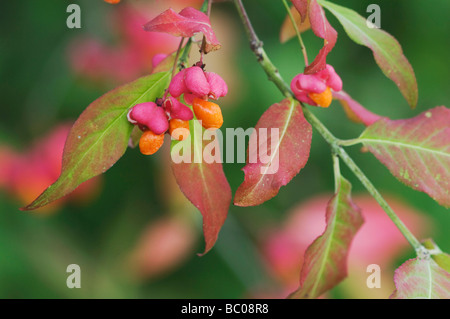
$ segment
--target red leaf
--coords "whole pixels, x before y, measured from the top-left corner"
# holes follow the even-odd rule
[[[398,179],[412,188],[426,193],[442,205],[449,207],[450,203],[450,110],[441,106],[422,113],[414,118],[402,120],[391,120],[384,118],[371,125],[363,132],[358,141],[363,143],[391,172]]]
[[[300,280],[300,288],[289,297],[291,298],[316,298],[335,286],[347,276],[347,258],[352,240],[364,221],[359,208],[353,202],[350,195],[351,191],[351,184],[341,176],[338,191],[330,201],[327,207],[326,218],[327,225],[324,233],[313,242],[306,250]]]
[[[337,92],[333,91],[333,98],[338,99],[345,111],[347,115],[351,120],[355,122],[365,124],[363,125],[368,126],[374,123],[383,117],[380,116],[371,112],[366,109],[361,105],[350,97],[347,93],[343,91]]]
[[[261,117],[256,126],[255,131],[250,137],[249,148],[246,165],[243,169],[245,176],[244,182],[239,187],[235,195],[234,204],[240,206],[253,206],[258,205],[274,197],[278,192],[280,188],[290,182],[293,177],[305,166],[309,156],[312,134],[312,129],[310,124],[305,119],[301,107],[298,102],[289,99],[285,99],[279,103],[272,105]],[[278,129],[278,140],[275,145],[272,145],[275,138],[272,133],[272,129]],[[261,153],[270,154],[270,158],[262,160]],[[261,136],[263,132],[261,129],[267,129],[267,138]],[[249,157],[256,160],[254,163],[249,162]],[[266,148],[267,152],[261,151],[261,146]]]
[[[144,25],[144,30],[146,31],[167,33],[175,36],[186,37],[191,37],[200,32],[204,34],[207,44],[205,50],[207,52],[218,50],[221,46],[221,45],[216,38],[214,31],[212,29],[210,21],[207,15],[191,7],[188,7],[177,13],[172,9],[168,9],[149,22]]]
[[[326,17],[323,9],[317,2],[317,0],[311,0],[308,9],[308,14],[311,26],[311,28],[316,36],[324,39],[324,45],[322,49],[321,49],[313,62],[305,68],[305,74],[312,74],[317,72],[325,68],[326,64],[326,58],[328,54],[333,48],[337,40],[337,33],[335,29],[330,25]]]
[[[304,22],[307,17],[308,5],[308,0],[291,0],[292,3],[299,13],[301,18],[301,22]]]
[[[225,176],[220,162],[214,162],[210,163],[203,156],[206,147],[211,150],[219,151],[219,147],[217,137],[212,141],[202,139],[202,134],[203,130],[198,121],[194,120],[190,122],[190,134],[188,138],[181,142],[177,141],[172,141],[172,159],[179,155],[179,147],[191,154],[186,162],[172,163],[172,169],[176,180],[181,190],[184,194],[199,210],[203,216],[203,228],[206,246],[203,254],[205,254],[214,246],[220,230],[226,219],[232,196],[231,189]]]
[[[443,269],[439,267],[435,261],[429,258],[425,258],[421,259],[418,258],[414,259],[410,259],[400,266],[395,272],[394,279],[397,290],[389,298],[396,299],[450,299],[450,274]]]

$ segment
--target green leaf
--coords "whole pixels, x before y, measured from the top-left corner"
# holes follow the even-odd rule
[[[393,299],[450,299],[450,274],[443,269],[431,258],[415,259],[410,259],[400,266],[395,272],[394,278],[396,289],[390,298]]]
[[[425,192],[442,205],[450,207],[450,109],[440,106],[424,112],[414,118],[402,120],[391,120],[384,118],[367,127],[358,140],[364,144],[390,171],[398,179],[414,189]]]
[[[300,286],[298,290],[291,294],[290,298],[316,298],[335,286],[347,276],[347,258],[352,240],[363,223],[363,219],[359,208],[353,203],[350,195],[351,191],[351,184],[341,176],[339,188],[336,193],[329,203],[327,208],[326,217],[327,226],[323,234],[319,237],[310,245],[306,251],[300,279]]]
[[[368,27],[365,19],[353,10],[322,0],[318,0],[320,4],[326,8],[340,21],[349,37],[356,43],[370,48],[373,52],[375,60],[385,75],[389,78],[396,84],[407,101],[412,108],[416,107],[418,96],[418,92],[416,79],[412,67],[404,55],[401,47],[397,40],[388,33],[380,29]]]
[[[139,103],[153,101],[162,95],[170,80],[170,72],[164,72],[150,75],[112,90],[93,102],[80,116],[72,127],[66,142],[63,155],[62,171],[57,181],[49,187],[34,201],[23,209],[30,210],[44,206],[68,194],[77,188],[81,183],[102,173],[109,169],[126,151],[133,125],[128,122],[127,115],[130,108]]]

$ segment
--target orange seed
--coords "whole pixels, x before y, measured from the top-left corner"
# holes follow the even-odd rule
[[[219,106],[215,103],[203,100],[204,99],[195,98],[193,101],[193,109],[197,119],[201,120],[202,126],[207,129],[217,129],[221,127],[223,123],[223,118],[221,110]]]
[[[178,119],[171,119],[169,122],[169,132],[171,136],[175,139],[177,139],[180,141],[182,141],[188,137],[190,133],[189,130],[189,121],[185,121]]]
[[[139,147],[142,154],[147,155],[151,155],[157,152],[162,145],[163,145],[164,139],[164,134],[158,135],[149,130],[148,130],[143,133],[143,134],[140,139],[139,143]]]
[[[332,100],[332,93],[330,88],[328,86],[327,89],[324,91],[320,93],[309,93],[308,95],[317,105],[325,108],[329,106],[331,104]]]

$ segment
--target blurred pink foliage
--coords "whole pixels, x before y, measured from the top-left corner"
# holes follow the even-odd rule
[[[19,152],[7,145],[0,145],[0,188],[14,197],[24,204],[31,202],[33,200],[58,178],[61,170],[63,149],[71,124],[60,124],[45,136],[37,140],[26,150]],[[97,177],[81,185],[78,189],[68,196],[45,208],[40,209],[39,211],[51,211],[66,201],[82,202],[91,200],[99,191],[100,183],[100,178]]]
[[[162,146],[166,149],[162,152],[163,160],[158,175],[155,181],[158,185],[160,191],[159,195],[166,204],[166,211],[163,216],[155,221],[151,221],[149,225],[145,228],[132,249],[129,259],[131,269],[135,276],[141,279],[152,279],[167,274],[176,269],[186,262],[189,257],[195,256],[198,242],[199,231],[195,224],[196,212],[192,205],[180,190],[171,171],[169,145],[168,143]]]
[[[180,216],[169,215],[154,221],[145,229],[131,255],[131,265],[135,274],[141,278],[153,278],[168,273],[184,262],[189,256],[193,256],[194,248],[197,241],[197,233],[195,227],[189,223],[187,219]]]
[[[121,83],[130,81],[144,74],[152,72],[152,58],[158,54],[168,54],[176,50],[180,39],[169,34],[154,32],[147,32],[143,31],[143,25],[155,17],[169,6],[177,10],[187,6],[199,7],[203,1],[193,0],[171,0],[169,1],[158,1],[141,3],[137,2],[126,2],[114,7],[111,13],[107,18],[107,25],[111,26],[111,32],[118,40],[116,44],[108,44],[99,39],[87,36],[81,37],[73,40],[68,49],[69,59],[72,68],[76,73],[95,81],[107,81],[115,83]]]
[[[384,294],[385,299],[393,290],[392,279],[396,258],[410,249],[409,244],[383,210],[373,198],[368,195],[355,195],[352,200],[361,208],[365,222],[352,242],[348,260],[349,276],[344,282],[344,288],[346,292],[351,290],[356,295],[351,297],[380,297]],[[292,210],[283,224],[279,229],[269,230],[262,234],[264,255],[266,256],[269,268],[273,275],[283,286],[284,290],[279,297],[285,297],[298,288],[300,273],[303,261],[303,255],[307,248],[316,238],[322,234],[325,228],[325,215],[326,207],[332,195],[317,196],[299,205]],[[399,200],[387,197],[388,202],[400,218],[413,233],[422,236],[429,231],[430,225],[425,217],[407,204]],[[366,285],[366,279],[370,274],[365,272],[369,264],[376,264],[381,267],[382,273],[391,275],[383,276],[383,289],[371,294]],[[346,285],[350,285],[353,289],[345,289]]]

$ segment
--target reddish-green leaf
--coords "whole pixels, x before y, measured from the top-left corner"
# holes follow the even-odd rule
[[[415,259],[410,259],[400,266],[395,272],[394,278],[396,289],[390,298],[395,299],[450,299],[450,274],[440,267],[438,265],[435,261],[429,258],[425,258],[421,259],[417,258]]]
[[[391,120],[384,118],[369,126],[362,134],[358,140],[364,144],[400,181],[415,189],[426,193],[442,205],[450,207],[450,110],[441,106],[422,113],[414,118],[403,120]]]
[[[311,125],[305,120],[301,107],[298,102],[290,99],[285,99],[279,103],[272,105],[260,118],[250,139],[246,165],[243,169],[245,176],[244,181],[236,191],[234,203],[239,206],[253,206],[258,205],[274,197],[279,191],[280,187],[286,185],[305,166],[309,156],[312,134]]]
[[[323,234],[314,241],[306,250],[301,275],[299,289],[290,296],[290,298],[316,298],[335,286],[347,276],[347,258],[352,240],[363,223],[363,219],[359,208],[352,202],[351,195],[351,184],[341,176],[339,187],[336,194],[330,201],[327,208],[326,217],[327,226]]]
[[[184,194],[199,210],[203,217],[203,230],[206,243],[204,253],[205,254],[213,247],[216,241],[220,230],[226,219],[232,196],[230,187],[222,169],[222,165],[220,159],[220,153],[218,140],[214,137],[202,138],[204,131],[198,121],[194,120],[190,122],[190,136],[183,141],[173,141],[171,151],[172,161],[172,169],[176,180],[181,190]],[[212,161],[215,157],[218,161]],[[211,134],[215,137],[215,132]]]
[[[32,203],[23,209],[30,210],[41,207],[70,193],[81,183],[106,171],[123,155],[126,150],[133,127],[127,120],[127,114],[129,109],[136,104],[153,100],[162,95],[170,80],[170,71],[147,76],[113,90],[93,102],[80,116],[71,129],[64,148],[62,168],[60,176],[56,182],[50,186]]]
[[[330,25],[325,15],[323,8],[318,4],[317,0],[310,0],[308,8],[308,15],[311,26],[311,28],[316,36],[324,39],[324,45],[312,63],[305,68],[305,74],[312,74],[317,72],[325,68],[326,64],[326,58],[329,53],[333,48],[337,40],[337,33],[335,29]]]
[[[188,7],[177,13],[172,9],[168,9],[144,25],[144,30],[154,32],[162,32],[181,37],[191,37],[200,32],[205,36],[206,44],[205,52],[208,52],[219,49],[221,45],[216,38],[214,31],[212,29],[210,21],[206,14],[191,7]]]
[[[382,117],[369,111],[357,102],[350,97],[347,93],[341,90],[340,92],[333,91],[333,98],[339,100],[349,119],[355,122],[365,124],[363,125],[369,126],[377,121],[382,118]]]
[[[366,19],[362,17],[354,11],[336,4],[322,0],[318,0],[320,4],[333,13],[340,22],[351,39],[358,44],[363,45],[371,49],[373,52],[375,60],[385,75],[389,78],[396,84],[407,101],[412,108],[416,107],[418,96],[417,84],[413,69],[404,55],[401,47],[397,40],[385,31],[375,28],[369,28],[366,23]]]

